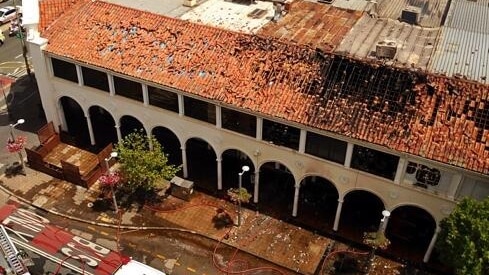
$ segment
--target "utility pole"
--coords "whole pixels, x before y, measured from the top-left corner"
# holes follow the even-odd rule
[[[27,57],[27,49],[25,41],[25,38],[23,33],[19,15],[19,10],[17,10],[16,1],[17,0],[13,0],[13,5],[16,10],[16,18],[18,26],[18,32],[17,36],[20,40],[22,49],[22,52],[26,68],[26,71],[29,76],[31,76],[31,72]]]

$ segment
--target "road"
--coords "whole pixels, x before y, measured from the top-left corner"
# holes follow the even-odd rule
[[[13,37],[9,37],[8,34],[9,22],[0,26],[0,29],[3,33],[6,39],[4,45],[0,47],[0,74],[12,76],[17,78],[22,76],[27,73],[26,67],[25,60],[22,53],[22,45],[20,39]],[[13,0],[9,0],[4,2],[0,4],[0,7],[9,6],[13,6]],[[21,0],[15,1],[16,5],[21,5]],[[30,58],[28,54],[27,55],[29,66],[33,66],[30,63]]]

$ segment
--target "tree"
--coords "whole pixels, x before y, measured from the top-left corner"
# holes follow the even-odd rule
[[[471,198],[464,198],[447,218],[443,219],[440,224],[441,230],[436,245],[440,253],[441,260],[454,268],[457,274],[469,274],[473,275],[484,274],[489,274],[489,197],[482,201],[478,201]]]
[[[118,153],[120,169],[124,184],[120,188],[128,189],[134,192],[139,190],[144,191],[150,191],[154,189],[165,180],[169,180],[174,177],[176,173],[180,170],[180,166],[177,167],[168,163],[168,158],[165,154],[161,145],[153,136],[147,136],[141,131],[135,131],[127,136],[117,144],[115,149]],[[150,150],[150,141],[152,146]]]

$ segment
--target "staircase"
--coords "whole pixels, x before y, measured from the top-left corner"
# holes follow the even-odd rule
[[[5,226],[0,225],[0,246],[3,253],[11,268],[12,268],[16,275],[31,275],[27,269],[22,262],[18,259],[18,252],[16,248],[10,239],[4,227]]]

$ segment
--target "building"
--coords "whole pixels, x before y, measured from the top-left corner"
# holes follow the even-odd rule
[[[419,256],[419,261],[429,261],[439,230],[439,222],[448,215],[462,197],[486,198],[489,192],[489,87],[485,82],[486,71],[469,74],[440,61],[453,54],[447,49],[456,35],[449,32],[468,33],[475,39],[484,39],[482,35],[449,20],[463,1],[420,1],[420,7],[405,6],[408,1],[380,1],[363,5],[365,1],[334,1],[333,5],[299,0],[277,4],[259,1],[255,4],[246,5],[220,0],[209,0],[191,8],[174,1],[167,5],[144,6],[143,1],[39,0],[39,20],[28,21],[28,42],[47,119],[85,145],[102,147],[110,142],[116,142],[132,131],[140,129],[155,136],[169,153],[171,162],[182,165],[182,176],[193,180],[198,187],[218,192],[235,186],[241,165],[250,165],[242,184],[253,194],[253,202],[259,210],[278,209],[295,221],[307,216],[312,217],[320,230],[330,230],[358,240],[365,231],[377,228],[383,208],[392,212],[386,231],[392,242],[391,249],[403,257],[406,250]],[[484,60],[467,64],[482,69]],[[487,3],[478,9],[488,10],[487,1],[477,1]],[[487,47],[476,50],[482,55]]]

